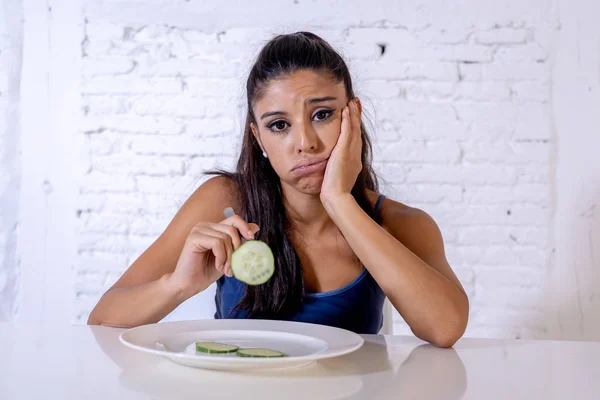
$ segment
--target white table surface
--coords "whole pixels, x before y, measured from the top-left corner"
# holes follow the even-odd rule
[[[81,326],[32,325],[0,322],[0,399],[211,399],[225,398],[248,399],[400,399],[600,399],[600,343],[473,339],[463,339],[452,349],[436,349],[412,337],[365,335],[365,345],[355,353],[286,372],[252,373],[238,373],[202,370],[181,366],[159,356],[148,355],[125,347],[118,340],[121,329]]]

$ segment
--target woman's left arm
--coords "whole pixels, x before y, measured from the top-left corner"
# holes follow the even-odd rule
[[[389,232],[370,218],[357,203],[352,195],[346,194],[332,198],[327,198],[324,203],[329,214],[357,256],[366,267],[416,336],[440,347],[451,347],[463,334],[467,326],[469,307],[468,299],[459,281],[446,260],[442,237],[438,227],[431,217],[424,212],[415,208],[401,209],[386,209],[385,223]],[[415,237],[410,239],[410,249],[397,238],[405,229],[410,229]],[[402,220],[403,227],[397,225]]]
[[[387,230],[380,226],[361,209],[350,192],[362,167],[361,161],[362,141],[360,127],[361,106],[358,99],[352,99],[342,113],[341,130],[337,143],[330,156],[325,173],[320,195],[323,205],[357,256],[366,267],[395,307],[418,337],[440,347],[450,347],[463,335],[468,321],[469,303],[463,288],[446,260],[442,236],[436,223],[424,212],[418,209],[401,207],[391,202],[393,207],[386,207],[385,223]]]

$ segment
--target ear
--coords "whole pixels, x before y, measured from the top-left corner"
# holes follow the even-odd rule
[[[250,127],[253,135],[258,143],[262,151],[265,151],[260,140],[259,134],[257,126],[253,123],[250,123]]]

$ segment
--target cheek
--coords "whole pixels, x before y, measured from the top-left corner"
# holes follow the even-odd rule
[[[338,119],[320,128],[320,135],[321,139],[325,146],[325,147],[329,153],[336,144],[338,140],[340,134],[341,124],[340,120]]]
[[[285,141],[283,140],[270,140],[263,142],[266,151],[269,155],[269,161],[274,170],[279,174],[281,171],[285,170],[287,157]]]
[[[282,157],[281,154],[286,152],[287,144],[285,137],[278,137],[271,135],[270,137],[263,139],[263,145],[268,153],[273,155],[274,158],[279,159]]]

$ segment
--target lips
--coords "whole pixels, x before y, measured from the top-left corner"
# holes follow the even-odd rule
[[[293,168],[291,172],[295,175],[303,175],[314,172],[324,169],[327,164],[328,159],[326,158],[323,159],[306,160],[300,163]]]

